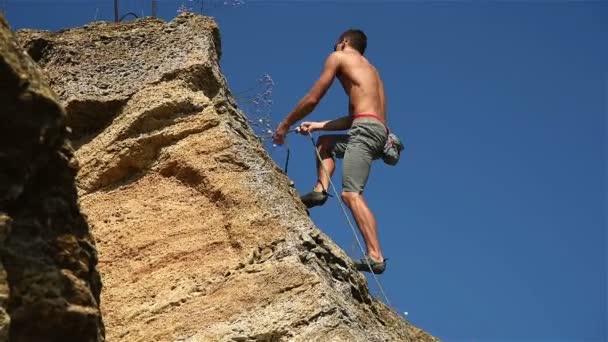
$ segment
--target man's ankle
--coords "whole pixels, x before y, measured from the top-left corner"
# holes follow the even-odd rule
[[[380,262],[384,261],[384,259],[382,255],[378,253],[368,253],[368,257],[372,260],[376,262]]]

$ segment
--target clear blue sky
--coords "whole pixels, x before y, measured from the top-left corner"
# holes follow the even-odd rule
[[[378,220],[381,242],[389,262],[387,272],[380,278],[394,306],[409,313],[409,320],[446,341],[607,341],[607,236],[606,232],[608,65],[608,2],[527,1],[513,2],[298,1],[250,1],[239,7],[208,6],[208,13],[219,21],[223,40],[223,70],[235,94],[256,85],[256,79],[267,71],[275,80],[273,115],[275,123],[288,113],[316,79],[338,35],[347,28],[361,28],[369,35],[368,58],[377,66],[384,78],[388,101],[389,125],[407,144],[399,166],[391,167],[376,162],[365,195]],[[95,18],[111,21],[113,17],[112,1],[70,0],[0,0],[6,7],[12,28],[56,29],[83,25]],[[290,137],[291,158],[289,173],[301,193],[309,191],[315,179],[313,154],[308,138]],[[312,212],[313,220],[354,257],[353,238],[334,199]],[[321,120],[345,115],[347,101],[337,82],[310,119]],[[123,10],[149,14],[148,0],[123,0]],[[180,1],[161,0],[160,13],[165,20],[174,17]],[[286,150],[269,148],[269,152],[282,166]],[[340,172],[335,179],[340,184]]]

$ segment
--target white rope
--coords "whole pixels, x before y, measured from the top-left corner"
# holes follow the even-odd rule
[[[346,219],[349,225],[357,243],[361,251],[365,257],[366,253],[354,227],[346,210],[339,195],[328,171],[325,166],[318,150],[312,133],[310,133],[311,140],[317,156],[322,167],[329,180],[330,185]],[[386,304],[390,307],[390,303],[375,273],[373,271],[369,259],[364,257],[364,259],[367,263],[372,275],[381,293],[384,298]]]

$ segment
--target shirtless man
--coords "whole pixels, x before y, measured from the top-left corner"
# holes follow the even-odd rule
[[[349,115],[333,120],[318,122],[303,122],[299,127],[300,133],[307,134],[316,131],[336,131],[350,129],[348,134],[323,135],[318,139],[317,148],[328,176],[317,159],[317,167],[318,180],[312,192],[300,197],[308,208],[324,204],[328,196],[329,179],[335,170],[335,158],[343,158],[343,186],[342,199],[350,209],[362,235],[366,241],[367,255],[360,261],[355,263],[359,270],[379,274],[384,272],[386,264],[379,245],[376,221],[362,195],[371,167],[372,161],[381,157],[387,137],[384,85],[377,70],[363,55],[368,40],[361,30],[348,30],[340,36],[331,55],[327,58],[321,76],[306,96],[301,99],[294,109],[278,126],[274,136],[275,143],[282,144],[291,125],[302,119],[313,111],[331,85],[335,76],[339,79],[349,99]]]

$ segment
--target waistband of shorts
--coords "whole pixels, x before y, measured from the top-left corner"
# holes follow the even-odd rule
[[[355,114],[353,120],[353,126],[361,124],[371,124],[380,125],[386,130],[387,134],[390,134],[390,130],[388,127],[381,118],[377,115],[369,113],[362,113],[360,114]]]
[[[353,120],[356,120],[362,118],[372,118],[378,121],[383,125],[386,127],[386,125],[383,119],[379,116],[375,114],[371,113],[358,113],[360,114],[356,114],[353,116]]]

